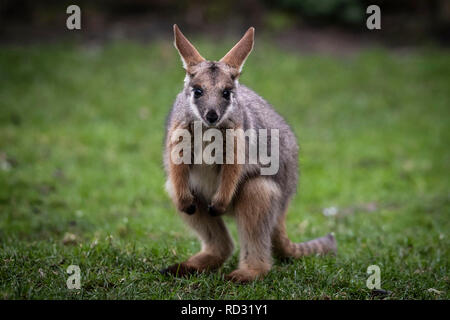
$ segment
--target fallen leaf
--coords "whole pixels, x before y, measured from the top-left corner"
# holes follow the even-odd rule
[[[377,297],[384,298],[390,295],[391,293],[390,291],[382,289],[375,289],[371,291],[372,298],[373,297]]]
[[[71,245],[76,244],[77,240],[77,236],[75,234],[69,233],[65,233],[65,234],[62,241],[64,245]]]
[[[337,209],[339,208],[332,206],[334,207],[324,208],[323,211],[323,215],[328,216],[326,217],[331,216],[335,216],[337,215],[339,210]]]
[[[433,288],[429,288],[427,291],[431,293],[434,293],[439,295],[443,293],[443,291],[439,291],[439,290]]]

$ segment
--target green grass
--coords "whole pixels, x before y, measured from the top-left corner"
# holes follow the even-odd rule
[[[199,250],[199,243],[182,223],[165,193],[162,154],[165,117],[182,85],[184,76],[178,56],[170,43],[153,44],[115,43],[100,48],[71,45],[47,45],[18,48],[2,47],[0,53],[0,299],[347,299],[372,299],[371,292],[366,286],[367,266],[375,264],[381,267],[382,288],[391,291],[390,299],[449,299],[450,196],[449,191],[450,59],[447,51],[421,50],[401,55],[379,50],[366,51],[351,58],[295,55],[259,42],[246,64],[241,81],[265,97],[290,123],[299,139],[301,175],[299,190],[289,209],[287,225],[291,240],[301,241],[335,232],[340,252],[337,257],[312,257],[284,262],[276,261],[271,272],[264,280],[243,286],[225,282],[222,276],[236,267],[239,248],[219,272],[179,279],[161,276],[158,269],[186,258]],[[82,273],[82,290],[68,290],[66,268],[72,264],[79,265]],[[215,47],[212,43],[200,42],[200,51],[212,59],[219,59],[229,46]],[[323,208],[339,207],[338,216],[327,217],[322,214]],[[237,240],[234,222],[228,219],[233,235]]]

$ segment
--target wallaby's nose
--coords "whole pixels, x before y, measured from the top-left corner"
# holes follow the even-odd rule
[[[206,119],[209,123],[210,124],[214,124],[218,119],[218,114],[213,110],[209,110],[207,114],[206,115]]]

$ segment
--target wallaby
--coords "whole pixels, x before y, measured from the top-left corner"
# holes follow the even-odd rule
[[[332,234],[302,243],[294,243],[289,240],[285,227],[285,218],[288,205],[296,190],[298,178],[298,147],[294,133],[279,114],[261,97],[238,81],[244,63],[253,48],[255,28],[250,27],[240,41],[219,61],[205,60],[174,24],[174,44],[180,55],[186,74],[183,90],[179,93],[167,120],[164,164],[167,175],[166,189],[185,222],[196,232],[201,241],[201,251],[183,262],[175,264],[161,271],[166,274],[181,275],[219,268],[233,252],[233,243],[221,215],[226,214],[235,218],[237,225],[240,243],[240,260],[238,268],[224,278],[241,283],[249,282],[262,277],[270,271],[272,263],[272,253],[279,257],[299,257],[314,254],[336,253],[336,241]],[[175,164],[170,158],[177,141],[171,137],[176,130],[183,129],[192,132],[194,121],[201,121],[203,128],[232,129],[279,129],[279,168],[275,175],[261,175],[262,164],[244,164],[236,162],[221,164],[191,164],[187,163]]]

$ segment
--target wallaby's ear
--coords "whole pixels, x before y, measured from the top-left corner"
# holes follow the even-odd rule
[[[183,67],[187,70],[191,67],[205,60],[199,53],[196,49],[187,39],[182,33],[175,23],[173,27],[174,31],[174,44],[178,51],[181,57],[183,63]]]
[[[236,69],[240,72],[245,61],[248,56],[253,49],[254,41],[254,33],[255,29],[252,27],[250,27],[238,43],[219,61],[221,61]]]

